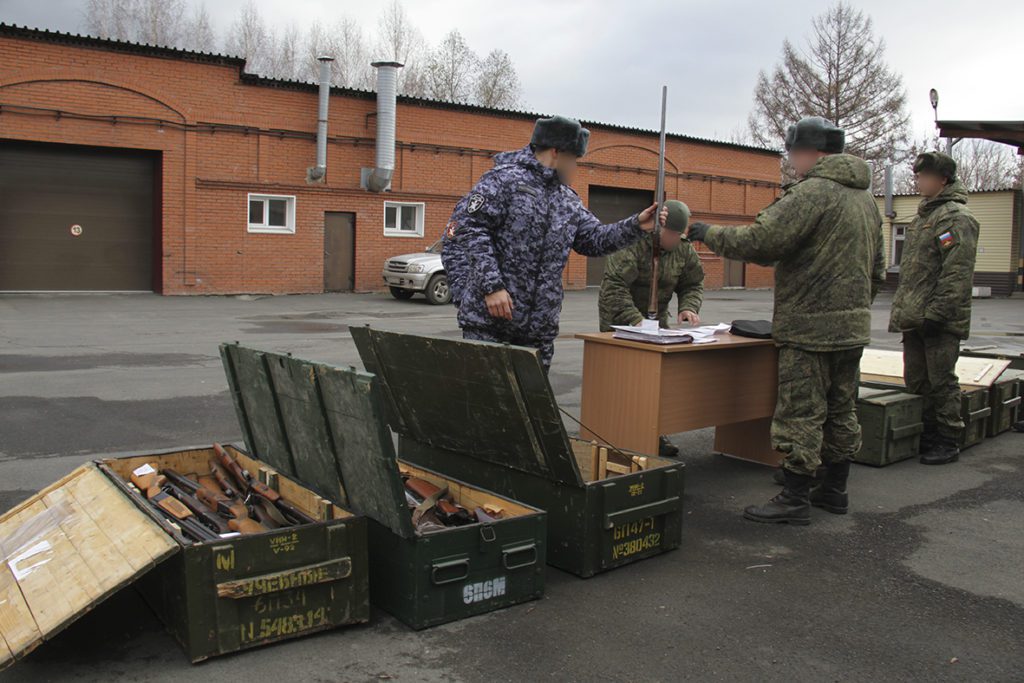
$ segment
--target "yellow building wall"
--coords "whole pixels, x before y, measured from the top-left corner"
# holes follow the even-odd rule
[[[1014,211],[1015,193],[1010,191],[972,193],[969,197],[967,205],[980,224],[976,272],[1003,273],[1016,272],[1018,265],[1018,226],[1014,226]],[[920,197],[916,196],[894,196],[893,206],[896,216],[891,223],[908,225],[917,214]],[[892,265],[892,225],[887,217],[883,224],[886,249],[886,266]],[[884,198],[877,197],[879,208],[884,214]]]

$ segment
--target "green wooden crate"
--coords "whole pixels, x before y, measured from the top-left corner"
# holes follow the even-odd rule
[[[0,668],[13,663],[119,590],[135,584],[193,662],[347,624],[365,622],[370,618],[365,519],[332,505],[300,483],[270,469],[244,452],[230,448],[241,466],[281,493],[290,503],[320,521],[288,528],[243,535],[227,534],[216,540],[193,543],[156,511],[129,482],[131,472],[145,464],[172,468],[183,474],[208,474],[212,448],[196,448],[100,459],[84,465],[0,517],[0,537],[9,556],[8,586],[0,603],[6,649],[0,655]]]
[[[681,544],[684,467],[681,462],[648,457],[645,470],[599,479],[590,461],[590,444],[568,439],[551,387],[535,350],[491,343],[458,341],[385,332],[366,328],[352,328],[353,339],[367,369],[382,380],[391,429],[399,434],[399,454],[403,458],[548,511],[548,560],[552,565],[585,577],[674,549]]]
[[[181,551],[138,580],[137,587],[193,662],[347,624],[363,623],[369,620],[369,595],[366,538],[366,519],[329,503],[308,488],[250,458],[245,451],[227,447],[243,467],[274,486],[291,503],[324,522],[200,543],[191,543],[135,493],[126,483],[132,469],[151,462],[184,473],[207,473],[213,449],[195,449],[96,461],[99,467],[137,504],[181,544]]]
[[[1019,370],[1024,370],[1024,343],[1007,341],[1003,344],[980,344],[962,347],[960,353],[961,357],[971,357],[988,358],[998,360],[1010,360],[1010,369]]]
[[[305,472],[304,480],[317,482],[319,494],[370,517],[368,532],[371,601],[416,629],[483,613],[540,597],[544,589],[546,546],[546,515],[542,511],[431,470],[397,460],[392,437],[383,416],[381,385],[372,375],[229,344],[220,347],[237,409],[242,418],[246,443],[256,444],[267,460],[288,471]],[[425,533],[414,531],[401,477],[402,470],[448,488],[455,500],[470,509],[489,503],[503,508],[505,516],[491,523],[466,525]]]
[[[986,426],[986,435],[991,438],[1008,430],[1020,419],[1020,408],[1022,400],[1022,378],[1024,371],[1012,370],[1006,370],[993,384],[990,390],[990,400],[991,414],[988,418]]]
[[[978,444],[983,441],[986,435],[988,420],[992,413],[992,409],[989,403],[990,392],[987,388],[973,387],[963,387],[961,398],[961,417],[965,425],[964,429],[961,433],[958,447],[962,450]]]
[[[860,463],[878,466],[883,466],[918,456],[920,437],[923,430],[922,417],[923,399],[919,396],[892,389],[860,387],[857,405],[857,412],[862,431],[862,448],[852,460]]]

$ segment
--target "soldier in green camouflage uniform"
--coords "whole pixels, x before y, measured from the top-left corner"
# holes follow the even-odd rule
[[[669,307],[673,294],[677,295],[678,302],[676,319],[678,323],[700,325],[699,312],[702,304],[704,272],[698,255],[690,242],[683,237],[690,218],[689,208],[682,202],[675,200],[665,201],[666,221],[660,232],[659,239],[661,246],[658,269],[658,315],[661,327],[669,327]],[[605,332],[612,331],[612,325],[638,325],[645,319],[650,303],[653,235],[648,235],[632,245],[615,253],[608,258],[600,291],[599,305],[600,331]],[[662,457],[676,457],[680,450],[664,436],[660,436],[659,453]]]
[[[678,298],[678,323],[699,324],[699,312],[702,304],[704,272],[698,254],[688,240],[681,236],[688,224],[689,210],[683,202],[671,200],[666,202],[668,213],[667,221],[661,232],[662,251],[659,259],[658,302],[658,315],[662,327],[669,327],[668,308],[674,293]],[[608,258],[599,296],[600,328],[602,332],[612,331],[612,325],[639,325],[644,318],[649,307],[653,236],[648,235],[632,245],[617,252]]]
[[[860,158],[844,154],[845,131],[816,116],[790,126],[785,140],[790,162],[802,179],[758,215],[753,225],[730,227],[693,223],[689,239],[701,241],[719,255],[775,267],[773,336],[779,348],[779,375],[778,398],[771,431],[773,447],[785,454],[783,491],[765,505],[747,507],[743,516],[758,522],[809,524],[811,503],[836,514],[848,511],[846,487],[851,457],[861,448],[860,430],[855,410],[861,354],[870,337],[870,305],[885,277],[880,214],[870,191],[871,171]],[[827,469],[821,486],[811,495],[812,476],[822,461]]]
[[[931,152],[917,156],[913,168],[922,198],[916,217],[907,230],[900,265],[900,280],[893,302],[889,330],[903,333],[904,377],[908,391],[924,396],[924,429],[920,461],[925,464],[945,464],[958,460],[958,442],[964,426],[960,413],[960,389],[955,369],[959,354],[960,340],[968,338],[971,318],[971,294],[979,228],[978,222],[967,208],[967,190],[956,178],[956,162],[945,153]]]

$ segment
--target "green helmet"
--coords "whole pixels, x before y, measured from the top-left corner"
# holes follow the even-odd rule
[[[948,182],[955,182],[957,167],[955,160],[950,156],[942,152],[934,151],[920,154],[916,157],[912,168],[914,173],[930,173],[941,176],[946,178]]]
[[[688,225],[691,213],[687,205],[681,201],[675,200],[667,200],[664,205],[668,212],[668,214],[664,228],[671,231],[681,233],[685,232]]]
[[[845,131],[823,118],[815,116],[802,118],[795,124],[788,127],[785,140],[785,147],[787,151],[794,149],[810,149],[832,154],[842,153],[845,147]]]

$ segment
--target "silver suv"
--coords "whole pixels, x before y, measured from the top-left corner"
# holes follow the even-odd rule
[[[393,297],[400,300],[410,299],[416,293],[424,294],[429,303],[436,305],[448,304],[451,300],[451,292],[443,266],[441,256],[442,241],[440,239],[421,253],[413,253],[389,258],[385,263],[382,275]]]

